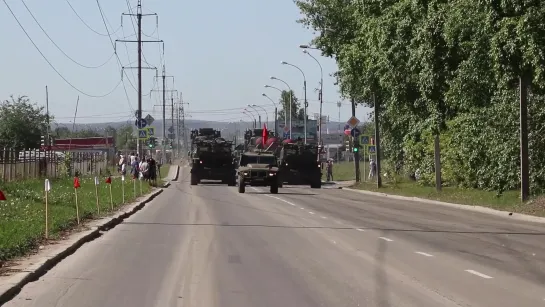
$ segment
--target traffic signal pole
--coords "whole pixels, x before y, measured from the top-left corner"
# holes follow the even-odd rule
[[[361,180],[360,176],[360,172],[359,157],[360,159],[359,152],[359,148],[360,146],[359,141],[359,137],[354,137],[353,145],[353,149],[355,168],[355,175],[356,181],[358,184]],[[355,101],[352,97],[351,101],[352,109],[352,116],[356,117],[356,106]]]

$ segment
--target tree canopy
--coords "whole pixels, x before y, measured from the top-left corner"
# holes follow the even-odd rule
[[[278,111],[278,118],[284,120],[285,113],[289,118],[290,102],[290,94],[291,92],[292,105],[291,109],[292,119],[296,119],[303,120],[304,118],[304,108],[301,107],[301,104],[298,99],[292,91],[282,91],[279,101],[279,103],[282,107],[282,109]]]
[[[48,117],[43,107],[39,106],[35,103],[31,103],[29,98],[25,96],[20,96],[17,98],[12,97],[8,100],[3,101],[0,107],[0,146],[12,148],[21,150],[22,149],[37,148],[40,146],[41,136],[46,136],[48,121]]]
[[[440,133],[443,165],[443,177],[447,184],[496,190],[500,192],[519,187],[518,77],[527,77],[531,82],[529,110],[530,170],[533,193],[539,193],[545,190],[545,140],[540,132],[545,130],[545,109],[539,106],[545,104],[545,23],[545,7],[535,0],[397,0],[363,0],[357,1],[335,0],[295,0],[304,17],[298,22],[318,33],[311,43],[325,55],[336,59],[339,69],[336,75],[343,96],[367,102],[373,93],[381,104],[380,112],[383,153],[388,163],[402,163],[405,172],[422,171],[424,183],[433,181],[433,136]]]

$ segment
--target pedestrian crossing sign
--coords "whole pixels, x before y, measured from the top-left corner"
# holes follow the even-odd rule
[[[148,129],[138,129],[138,139],[141,140],[147,140],[148,138]]]
[[[146,127],[147,131],[147,136],[148,138],[154,136],[155,134],[155,127]]]

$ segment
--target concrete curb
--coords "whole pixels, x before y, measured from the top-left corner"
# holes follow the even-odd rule
[[[61,243],[58,249],[52,250],[50,255],[44,255],[44,260],[38,262],[27,268],[23,271],[17,274],[13,275],[5,285],[0,285],[0,307],[15,297],[27,283],[36,281],[65,258],[74,253],[82,246],[86,243],[90,242],[101,236],[101,231],[107,231],[120,224],[124,220],[143,208],[157,196],[163,192],[162,188],[145,197],[145,199],[121,212],[119,212],[113,216],[102,219],[91,223],[93,225],[91,230],[82,232],[74,235],[75,237],[67,242]]]
[[[173,178],[169,180],[165,183],[163,184],[163,188],[168,188],[171,184],[172,181],[177,181],[178,179],[180,167],[179,165],[176,165],[176,172],[174,178]]]
[[[403,200],[430,204],[443,206],[458,209],[469,211],[482,213],[502,217],[508,219],[513,219],[522,221],[538,223],[545,224],[545,218],[523,214],[516,213],[505,211],[497,210],[485,207],[469,205],[465,205],[446,202],[414,197],[403,196],[391,194],[361,190],[343,187],[340,189],[363,194],[376,196],[389,198],[399,200]]]

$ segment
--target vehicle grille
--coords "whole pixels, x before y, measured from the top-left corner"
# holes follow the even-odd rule
[[[266,172],[264,171],[252,171],[251,173],[251,177],[259,178],[263,178],[266,177]]]

